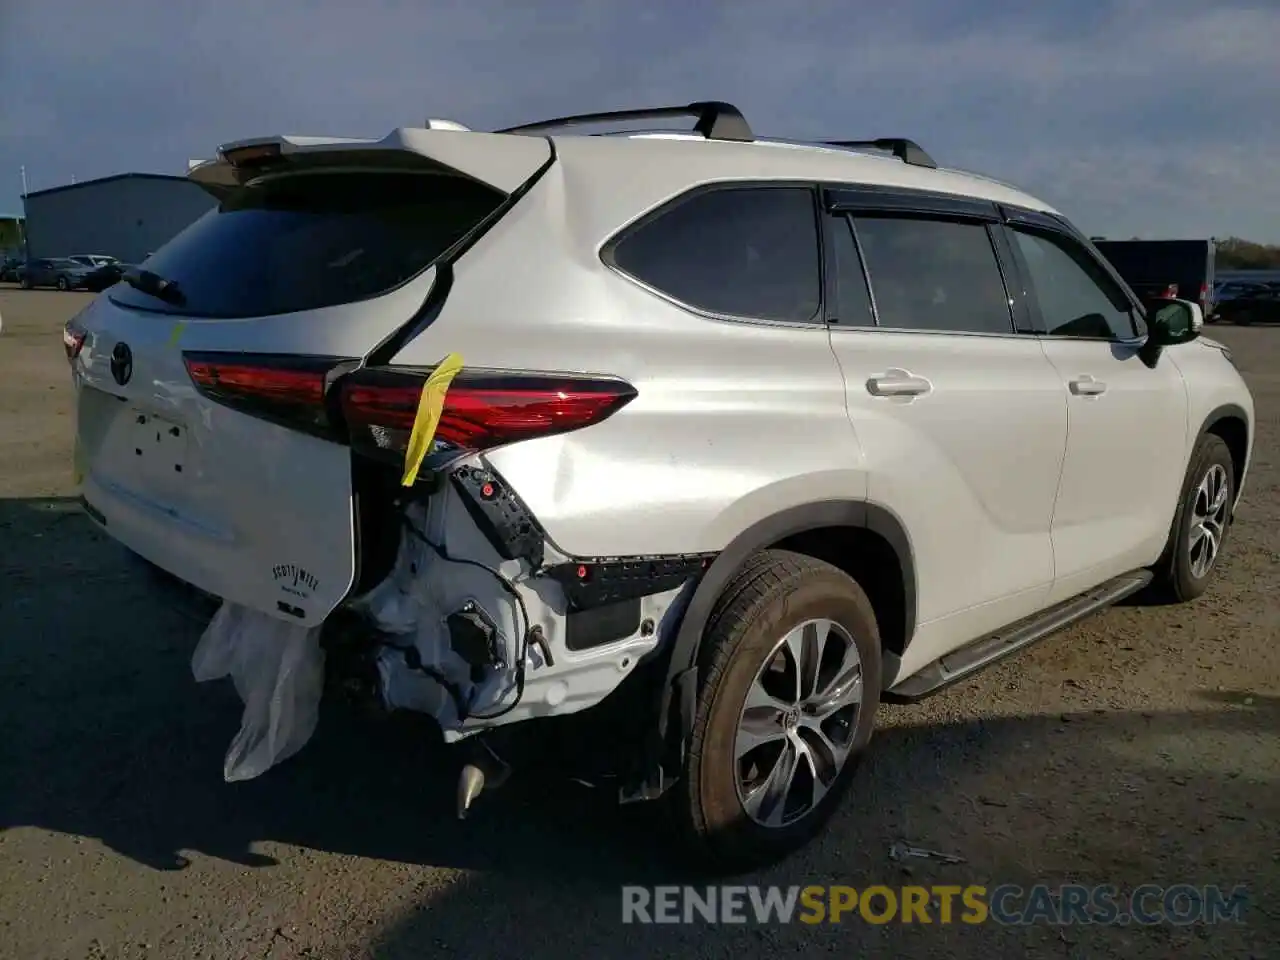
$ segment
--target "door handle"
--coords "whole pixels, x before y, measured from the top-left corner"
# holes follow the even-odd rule
[[[867,379],[866,388],[872,396],[893,397],[912,397],[930,393],[932,386],[929,380],[916,376],[905,370],[895,368],[888,370],[885,374]]]
[[[1108,387],[1105,383],[1096,379],[1090,375],[1085,374],[1070,381],[1069,386],[1071,393],[1081,396],[1097,396],[1103,394]]]

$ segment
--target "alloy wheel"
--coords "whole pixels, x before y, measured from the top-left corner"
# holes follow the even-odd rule
[[[739,798],[748,816],[763,827],[778,828],[793,824],[812,812],[835,783],[850,755],[863,697],[863,668],[854,640],[844,628],[831,620],[819,619],[799,624],[778,641],[750,685],[740,714],[734,752],[736,782]]]
[[[1225,468],[1220,464],[1214,463],[1206,473],[1195,491],[1187,546],[1190,572],[1198,580],[1202,579],[1209,573],[1217,559],[1226,525],[1229,506],[1228,502],[1229,482]]]

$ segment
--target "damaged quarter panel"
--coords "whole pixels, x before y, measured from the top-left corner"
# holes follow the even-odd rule
[[[705,183],[715,179],[715,150],[690,150],[689,167],[677,171],[639,165],[625,177],[589,177],[595,138],[557,140],[559,160],[516,208],[455,265],[455,285],[439,316],[393,359],[396,364],[429,364],[456,350],[469,366],[519,370],[578,372],[623,377],[639,396],[605,421],[578,431],[531,440],[490,451],[486,458],[521,497],[559,550],[572,557],[699,554],[718,551],[745,525],[803,502],[865,497],[866,483],[857,442],[846,411],[844,383],[823,324],[751,322],[702,315],[666,299],[601,262],[601,250],[619,230],[688,188],[705,166]]]

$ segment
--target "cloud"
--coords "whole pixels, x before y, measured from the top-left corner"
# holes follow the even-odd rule
[[[622,4],[605,0],[438,0],[430,4],[376,0],[360,5],[334,0],[278,5],[232,0],[218,4],[132,0],[90,6],[50,1],[37,5],[5,4],[0,12],[0,208],[17,206],[17,166],[26,163],[33,189],[129,169],[182,171],[189,157],[207,156],[219,141],[272,132],[372,135],[434,115],[484,128],[576,111],[720,97],[740,104],[758,132],[782,136],[911,136],[943,161],[1017,183],[1065,210],[1089,233],[1113,235],[1238,235],[1280,241],[1280,184],[1267,173],[1280,139],[1280,61],[1273,42],[1280,33],[1280,7],[1272,2],[1192,2],[1188,0],[1058,0],[1036,4],[991,0],[980,5],[937,0],[876,5],[819,0]]]

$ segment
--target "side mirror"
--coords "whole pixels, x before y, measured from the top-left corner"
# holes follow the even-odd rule
[[[1190,342],[1200,335],[1203,325],[1203,314],[1199,305],[1186,300],[1161,298],[1148,301],[1147,325],[1148,333],[1146,342],[1139,353],[1148,366],[1154,366],[1164,348]]]

